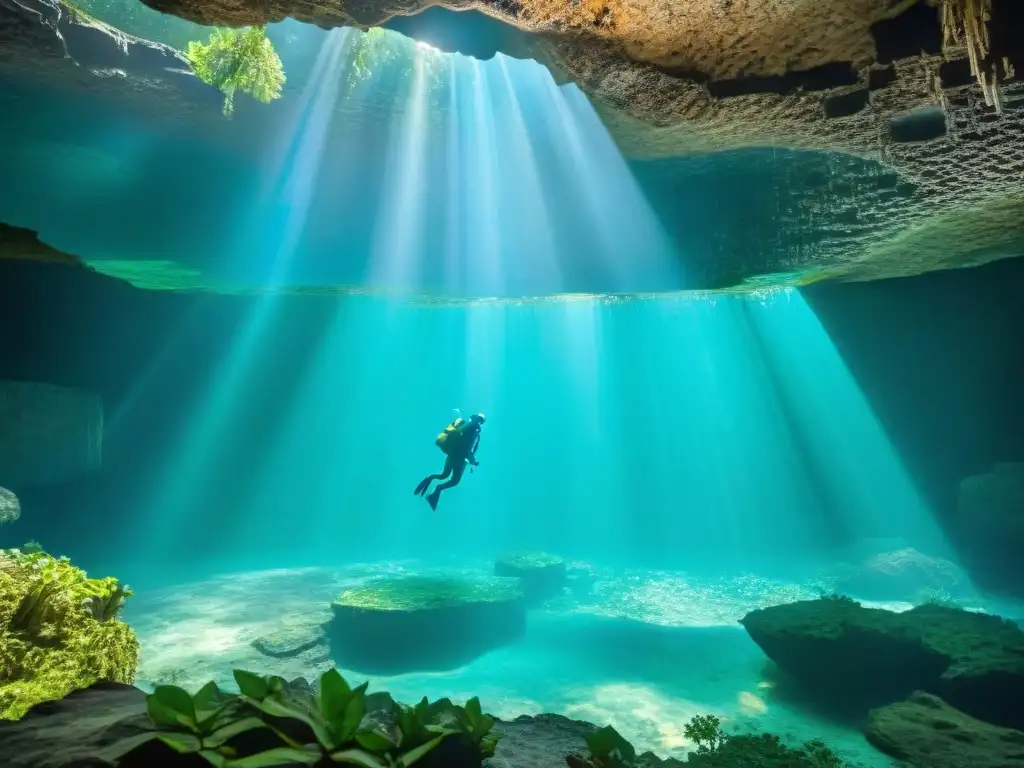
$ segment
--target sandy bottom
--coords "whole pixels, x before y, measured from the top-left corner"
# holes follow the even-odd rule
[[[835,724],[780,696],[765,674],[766,658],[736,621],[753,608],[818,596],[817,589],[751,576],[698,582],[675,572],[597,572],[593,592],[584,598],[567,595],[530,615],[526,636],[517,644],[489,654],[454,672],[371,678],[371,690],[389,690],[398,700],[414,701],[423,696],[462,699],[478,694],[487,710],[500,717],[551,712],[600,724],[611,723],[641,750],[649,749],[662,756],[683,757],[690,748],[681,727],[696,714],[713,713],[723,718],[726,731],[770,731],[793,743],[821,737],[847,760],[866,766],[890,766],[890,761],[869,747],[855,727]],[[312,680],[332,665],[321,647],[287,659],[267,658],[250,645],[255,638],[288,624],[312,624],[330,619],[329,602],[343,587],[383,573],[426,572],[413,563],[252,572],[135,596],[124,617],[137,629],[144,653],[138,683],[171,682],[192,690],[212,679],[231,689],[234,667]],[[367,676],[341,669],[349,680],[362,682]]]

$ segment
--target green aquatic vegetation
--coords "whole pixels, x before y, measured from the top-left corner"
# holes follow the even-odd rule
[[[407,611],[430,610],[473,603],[506,601],[519,599],[522,595],[521,587],[514,583],[508,583],[503,579],[466,579],[423,576],[376,579],[363,585],[346,590],[340,594],[335,603],[342,607],[384,611]]]
[[[53,558],[43,551],[0,550],[0,719],[18,719],[35,704],[61,698],[71,692],[99,681],[109,681],[132,684],[139,660],[139,646],[133,630],[118,618],[119,607],[132,592],[113,578],[91,579],[66,558]]]
[[[684,735],[696,744],[696,749],[687,756],[686,764],[702,768],[821,768],[847,768],[838,756],[820,740],[810,741],[797,748],[786,747],[774,734],[746,735],[728,735],[721,730],[719,717],[711,715],[695,717],[684,726]],[[571,755],[567,760],[571,768],[645,768],[663,763],[648,753],[637,757],[633,747],[609,725],[587,736],[588,756]],[[668,761],[675,765],[679,761]]]
[[[860,606],[859,602],[848,596],[839,592],[833,591],[833,592],[822,594],[820,599]]]
[[[354,764],[368,768],[409,768],[420,761],[449,736],[462,734],[480,749],[481,758],[492,755],[498,738],[489,733],[494,721],[481,712],[478,699],[472,699],[462,708],[445,701],[432,704],[425,698],[413,708],[390,701],[392,726],[363,726],[367,708],[366,683],[353,688],[335,668],[321,675],[318,695],[302,698],[291,694],[284,679],[235,669],[234,677],[240,693],[236,695],[225,693],[212,681],[193,695],[175,685],[159,685],[147,698],[147,713],[158,730],[124,740],[114,746],[113,755],[120,759],[149,740],[159,740],[179,753],[197,755],[218,768],[255,768],[290,763],[304,765]],[[267,730],[276,736],[281,745],[242,756],[236,736],[258,729]],[[307,732],[309,739],[297,740],[296,732]],[[445,719],[456,727],[440,724]]]
[[[246,93],[265,104],[280,97],[285,80],[282,63],[273,44],[267,36],[265,27],[259,26],[240,31],[233,29],[215,29],[206,43],[193,41],[188,44],[186,55],[195,73],[202,81],[219,89],[224,95],[223,111],[227,117],[234,113],[234,96],[236,92]]]

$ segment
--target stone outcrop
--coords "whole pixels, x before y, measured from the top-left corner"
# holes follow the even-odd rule
[[[0,483],[17,490],[25,487],[55,483],[98,469],[101,465],[103,437],[103,402],[97,395],[86,391],[36,382],[0,381]]]
[[[901,600],[913,602],[921,602],[942,597],[954,598],[971,594],[972,589],[965,573],[954,563],[941,558],[926,555],[912,548],[903,548],[873,555],[859,564],[843,571],[836,580],[835,589],[839,592],[870,600]]]
[[[923,692],[915,692],[908,700],[871,711],[864,728],[868,741],[879,750],[915,768],[1024,768],[1024,732],[994,726],[959,712],[937,697]]]
[[[119,31],[57,0],[0,0],[0,76],[26,79],[32,88],[41,84],[115,100],[118,105],[150,114],[164,115],[176,121],[200,113],[216,114],[222,102],[221,93],[196,79],[184,57],[169,46],[142,40]]]
[[[494,576],[518,578],[527,601],[530,605],[536,605],[560,594],[567,583],[566,562],[560,557],[540,552],[528,552],[511,554],[501,557],[495,563]]]
[[[486,652],[518,639],[525,629],[526,605],[520,585],[506,578],[480,579],[408,576],[372,580],[360,586],[346,590],[332,603],[332,617],[327,632],[332,657],[341,667],[371,674],[392,674],[414,671],[437,671],[457,668]],[[418,638],[411,644],[408,638]]]
[[[1024,633],[1016,625],[1000,618],[937,605],[923,605],[903,613],[864,608],[850,599],[827,598],[772,607],[751,612],[740,621],[753,639],[784,672],[818,698],[836,706],[871,708],[898,701],[918,689],[937,695],[963,712],[993,724],[1013,728],[1024,728],[1024,712],[1018,704],[1024,693]]]
[[[714,255],[728,264],[693,264],[689,273],[708,277],[690,287],[711,289],[764,284],[802,284],[822,279],[863,280],[980,264],[1024,252],[1024,50],[1022,7],[1016,0],[992,0],[991,50],[982,63],[996,67],[1000,77],[1000,112],[972,73],[964,35],[944,35],[940,0],[826,0],[809,4],[776,0],[641,0],[567,3],[550,0],[446,0],[440,5],[457,10],[475,9],[536,36],[536,45],[524,46],[561,79],[574,80],[589,95],[621,149],[631,158],[657,158],[760,147],[787,149],[835,150],[810,170],[782,170],[776,220],[751,248],[736,233],[723,231]],[[106,95],[161,120],[160,131],[185,130],[231,146],[277,134],[284,110],[259,105],[259,131],[227,126],[220,114],[221,94],[199,82],[174,50],[132,38],[68,10],[56,0],[0,3],[0,73],[28,75],[51,84]],[[156,9],[207,24],[239,25],[293,18],[323,26],[370,26],[419,12],[432,3],[421,0],[329,0],[315,4],[286,0],[241,4],[224,0],[147,0]],[[1,101],[0,110],[18,107]]]
[[[20,503],[17,496],[8,489],[0,487],[0,524],[14,522],[20,518],[21,510]]]
[[[960,484],[954,534],[965,561],[978,583],[989,589],[1024,597],[1024,560],[1020,557],[1024,547],[1024,463],[1006,463],[998,465],[990,472],[964,479]]]
[[[998,113],[970,69],[969,42],[956,26],[943,28],[943,0],[838,0],[794,4],[777,0],[610,0],[587,2],[446,0],[442,5],[457,10],[476,9],[540,36],[549,58],[594,99],[613,134],[628,156],[651,157],[753,146],[829,149],[881,161],[884,167],[853,176],[840,160],[835,172],[806,191],[804,205],[792,213],[794,232],[809,229],[802,253],[791,252],[750,273],[796,267],[814,273],[801,279],[866,279],[976,264],[1024,251],[1024,87],[1024,23],[1015,0],[993,0],[991,16],[991,49],[981,63],[1000,70],[1002,114]],[[293,18],[326,26],[369,26],[434,5],[423,0],[332,0],[312,5],[294,0],[241,4],[220,0],[145,0],[159,10],[204,23],[238,25]]]

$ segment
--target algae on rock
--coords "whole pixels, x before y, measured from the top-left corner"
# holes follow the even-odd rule
[[[42,552],[26,553],[16,550],[0,551],[0,719],[17,719],[37,703],[59,699],[73,691],[101,682],[132,683],[139,660],[139,645],[133,630],[117,617],[123,602],[132,592],[112,578],[91,579],[66,558],[54,558]]]
[[[497,578],[479,579],[410,576],[377,579],[342,593],[332,605],[332,619],[327,629],[332,657],[340,666],[372,674],[388,674],[415,671],[435,671],[457,668],[486,652],[517,639],[525,629],[526,606],[518,581]]]

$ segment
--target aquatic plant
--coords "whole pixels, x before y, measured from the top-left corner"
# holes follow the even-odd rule
[[[728,735],[721,730],[719,718],[713,715],[695,716],[684,728],[684,735],[696,744],[696,749],[687,756],[687,764],[703,768],[837,768],[845,768],[845,764],[829,747],[819,740],[810,741],[797,748],[786,747],[774,734],[746,735]],[[633,746],[609,725],[587,736],[588,756],[570,755],[566,761],[570,768],[638,768],[662,763],[648,753],[638,757]]]
[[[139,647],[134,631],[117,617],[124,600],[133,593],[113,578],[91,579],[66,558],[54,558],[43,551],[0,550],[0,719],[18,719],[35,704],[60,698],[77,689],[86,687],[98,681],[109,681],[132,684],[139,660]]]
[[[263,25],[240,31],[233,29],[215,29],[206,43],[195,41],[189,43],[186,55],[195,73],[202,81],[219,89],[224,95],[224,116],[231,116],[234,111],[234,96],[236,92],[246,93],[265,104],[280,97],[285,80],[282,63]]]
[[[147,698],[147,713],[158,730],[123,740],[113,747],[113,755],[119,760],[148,741],[159,740],[179,753],[197,755],[218,768],[248,768],[292,763],[304,765],[354,764],[368,768],[407,768],[421,761],[448,737],[462,735],[482,759],[493,755],[498,736],[492,734],[493,720],[482,713],[478,699],[473,698],[463,708],[444,700],[432,704],[425,698],[414,707],[407,707],[390,700],[391,727],[381,725],[363,726],[367,708],[366,683],[352,688],[335,668],[321,675],[318,696],[298,696],[280,676],[263,676],[242,670],[233,671],[240,694],[227,694],[211,681],[193,695],[174,685],[160,685]],[[246,754],[236,737],[259,728],[275,736],[280,745]]]

